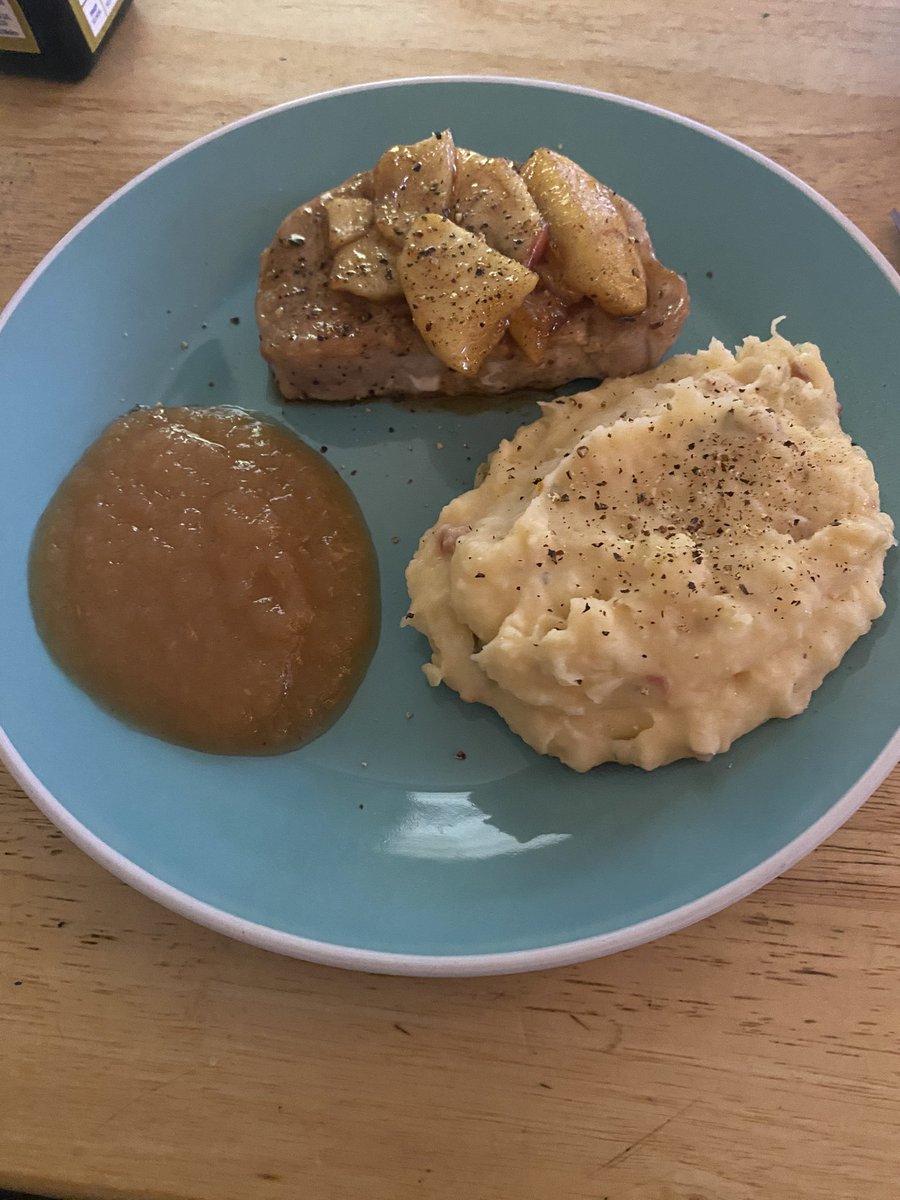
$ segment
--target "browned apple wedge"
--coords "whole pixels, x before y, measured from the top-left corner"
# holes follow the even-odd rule
[[[374,209],[371,200],[361,197],[333,196],[323,202],[328,221],[328,237],[329,247],[333,252],[362,237],[372,225],[374,217]]]
[[[443,131],[414,144],[394,146],[382,154],[373,171],[375,224],[382,235],[399,246],[403,244],[412,221],[421,213],[443,213],[449,209],[456,170],[456,151],[450,131]]]
[[[457,224],[484,237],[490,246],[518,262],[531,266],[545,230],[546,223],[520,175],[509,160],[488,157],[457,148],[457,172],[454,199],[454,219]]]
[[[535,151],[523,167],[522,176],[538,207],[550,224],[550,257],[558,259],[563,282],[576,292],[588,297],[613,316],[632,316],[644,311],[648,301],[646,281],[640,256],[610,189],[595,179],[570,159],[552,150],[542,148]]]
[[[353,242],[342,247],[334,256],[329,282],[332,289],[346,291],[371,301],[383,301],[403,296],[403,291],[396,270],[397,251],[373,230]]]
[[[415,218],[397,262],[397,272],[416,328],[434,356],[457,372],[476,374],[487,355],[502,340],[508,319],[539,282],[536,274],[488,245],[483,238],[436,214],[423,214]]]
[[[553,334],[559,330],[569,317],[570,307],[557,296],[540,286],[525,298],[521,306],[512,313],[509,319],[509,333],[532,363],[538,364],[544,361]]]
[[[542,286],[553,294],[565,304],[572,305],[584,299],[584,293],[573,289],[563,280],[561,263],[556,255],[544,257],[534,268],[539,276]]]

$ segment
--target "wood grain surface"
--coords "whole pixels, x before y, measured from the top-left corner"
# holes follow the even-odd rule
[[[897,1200],[900,1186],[900,771],[831,840],[787,875],[729,911],[659,943],[583,966],[496,980],[418,980],[366,977],[281,959],[195,927],[124,887],[63,839],[0,771],[0,1185],[65,1197],[352,1200]],[[61,235],[110,191],[175,147],[232,119],[301,94],[367,79],[454,72],[541,76],[622,92],[710,123],[778,159],[839,205],[896,264],[900,242],[887,214],[900,200],[900,12],[896,0],[761,0],[757,3],[561,0],[333,0],[329,5],[229,0],[137,0],[91,77],[77,87],[0,77],[0,303]]]

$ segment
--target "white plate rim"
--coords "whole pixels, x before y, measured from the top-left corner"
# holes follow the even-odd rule
[[[666,936],[715,914],[752,893],[796,864],[844,824],[887,777],[900,758],[900,727],[861,777],[817,821],[769,858],[725,885],[668,912],[618,930],[539,948],[483,954],[431,955],[368,950],[309,939],[246,920],[204,902],[163,881],[114,850],[76,819],[37,778],[0,726],[0,759],[31,800],[74,844],[105,869],[147,897],[209,929],[260,948],[325,965],[374,973],[431,977],[500,975],[548,969],[602,957]],[[900,276],[881,252],[839,209],[804,181],[768,157],[737,140],[691,118],[645,102],[588,87],[525,77],[487,74],[401,77],[358,84],[324,91],[275,105],[235,120],[177,149],[131,179],[83,217],[48,253],[21,284],[0,315],[0,333],[32,286],[76,236],[119,198],[174,161],[237,128],[257,122],[273,114],[342,95],[414,85],[448,83],[517,85],[567,92],[641,110],[692,129],[739,152],[789,182],[822,209],[858,243],[900,295]]]

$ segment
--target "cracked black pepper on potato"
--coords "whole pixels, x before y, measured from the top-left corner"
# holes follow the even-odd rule
[[[490,704],[532,747],[582,771],[609,760],[652,768],[682,757],[709,758],[770,717],[788,717],[804,710],[812,692],[884,609],[881,586],[884,556],[892,541],[892,520],[882,511],[870,461],[841,428],[833,383],[815,346],[792,344],[776,334],[764,342],[749,337],[733,356],[718,341],[696,356],[680,356],[636,379],[608,381],[595,390],[545,403],[542,417],[499,445],[477,487],[451,502],[423,538],[406,574],[412,604],[406,621],[428,637],[433,655],[424,670],[433,684],[445,682],[465,700]]]

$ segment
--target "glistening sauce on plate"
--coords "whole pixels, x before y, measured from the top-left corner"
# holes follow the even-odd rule
[[[353,495],[330,465],[289,431],[234,408],[139,408],[114,421],[76,464],[40,518],[31,552],[29,586],[36,625],[54,659],[94,699],[138,728],[176,743],[211,752],[260,754],[290,750],[316,737],[341,714],[361,681],[376,645],[378,620],[378,574],[371,538]]]

